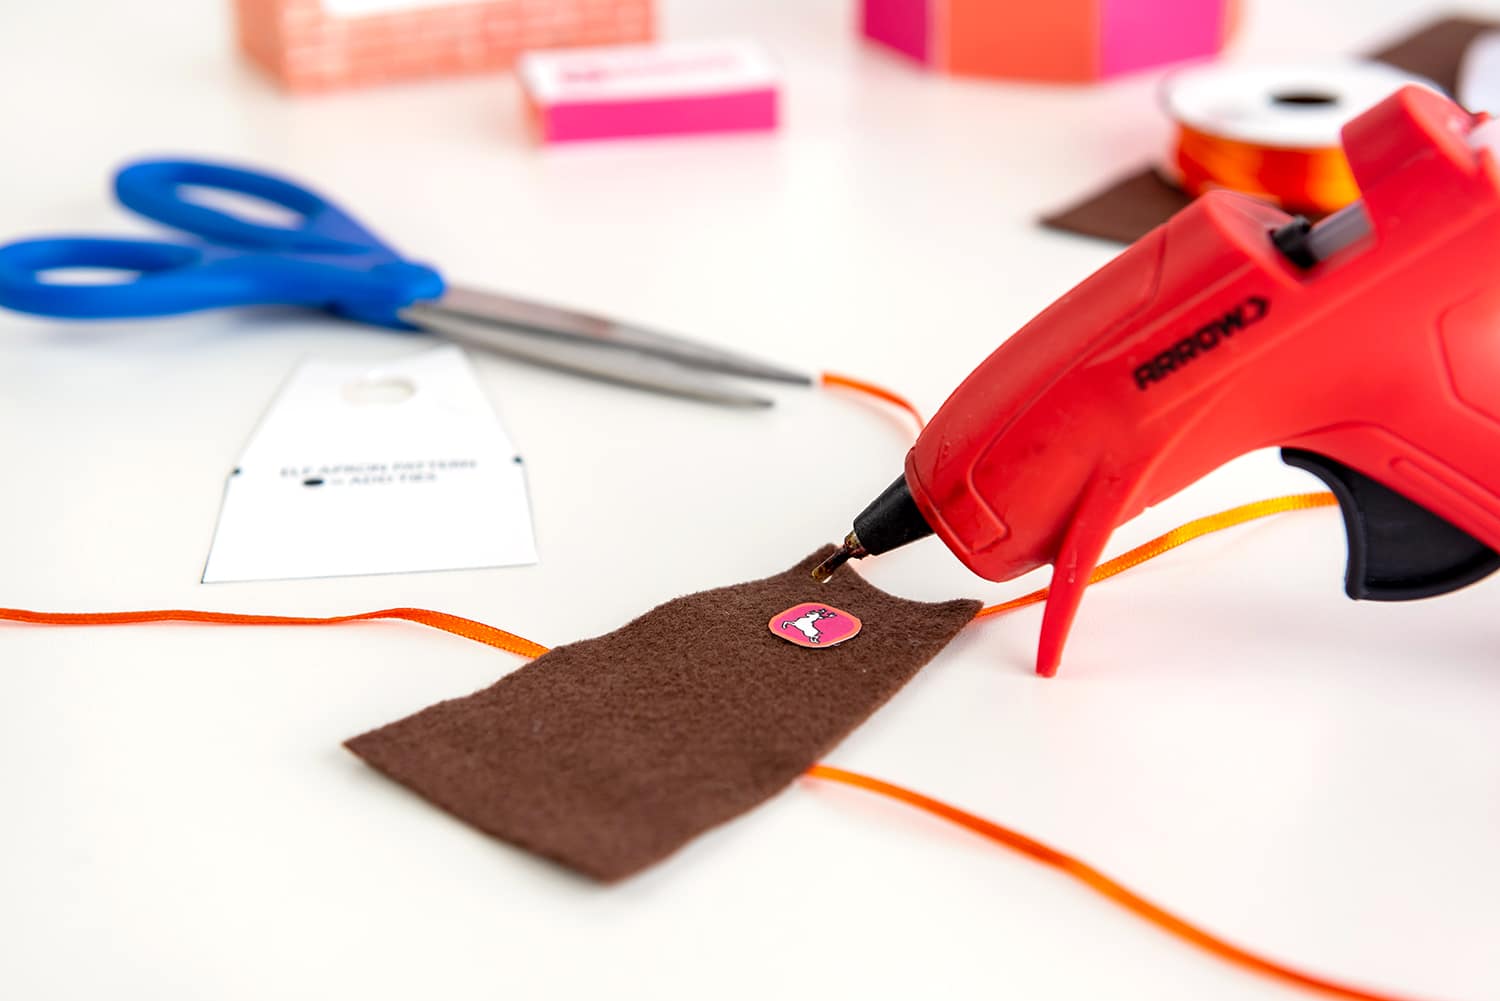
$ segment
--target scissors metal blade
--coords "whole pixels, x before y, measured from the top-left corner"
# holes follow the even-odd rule
[[[450,286],[435,306],[451,314],[549,336],[639,352],[673,361],[681,365],[737,376],[809,386],[814,380],[806,373],[767,363],[746,355],[680,337],[591,314],[486,291]]]
[[[476,347],[531,363],[618,384],[709,403],[738,407],[761,408],[773,406],[773,400],[741,391],[711,377],[653,355],[633,352],[601,350],[595,341],[544,336],[538,331],[500,327],[494,321],[451,312],[439,304],[418,303],[399,311],[402,320],[463,345]]]

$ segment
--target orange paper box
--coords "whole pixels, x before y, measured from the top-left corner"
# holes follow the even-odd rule
[[[1233,21],[1234,0],[1049,0],[1043,3],[1015,3],[992,0],[861,0],[860,26],[864,36],[904,54],[933,69],[954,74],[1059,81],[1087,81],[1214,54],[1221,48]]]
[[[528,50],[647,41],[653,37],[653,0],[490,0],[462,3],[427,0],[234,0],[239,43],[244,52],[290,92],[309,92],[423,77],[503,70],[511,67],[518,53]]]

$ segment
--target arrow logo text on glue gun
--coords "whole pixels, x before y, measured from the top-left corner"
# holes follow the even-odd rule
[[[1220,317],[1202,326],[1147,362],[1135,368],[1133,374],[1137,388],[1143,391],[1162,381],[1200,356],[1213,350],[1240,331],[1258,322],[1268,314],[1269,300],[1259,296],[1250,296]]]

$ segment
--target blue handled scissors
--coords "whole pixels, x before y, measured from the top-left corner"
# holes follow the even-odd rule
[[[125,166],[115,177],[114,192],[122,204],[140,215],[199,238],[197,243],[72,237],[23,240],[0,247],[0,306],[28,313],[72,319],[114,319],[164,316],[232,306],[275,304],[317,308],[366,323],[407,330],[416,328],[526,361],[603,380],[708,402],[739,406],[770,406],[771,399],[744,392],[708,372],[807,385],[810,376],[733,352],[603,317],[494,293],[449,286],[434,268],[404,258],[335,204],[297,183],[268,173],[209,162],[150,159]],[[265,200],[295,213],[300,221],[289,227],[261,224],[191,199],[191,189],[211,189]],[[92,285],[46,281],[48,271],[71,268],[106,268],[138,273],[134,280]]]

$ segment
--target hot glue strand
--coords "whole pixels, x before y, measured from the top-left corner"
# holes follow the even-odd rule
[[[1034,839],[953,806],[905,788],[872,777],[819,763],[806,772],[807,776],[846,784],[896,800],[968,829],[1028,857],[1059,870],[1172,935],[1226,961],[1289,984],[1324,993],[1329,996],[1362,1001],[1400,1001],[1395,996],[1375,993],[1322,978],[1274,961],[1234,945],[1165,910],[1087,864]]]

